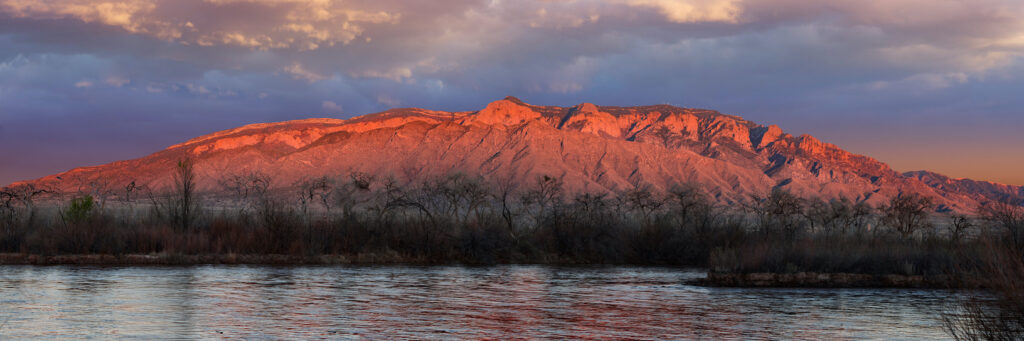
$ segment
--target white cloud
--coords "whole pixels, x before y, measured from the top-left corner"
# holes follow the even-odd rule
[[[77,88],[87,88],[93,86],[93,83],[90,81],[86,80],[82,80],[75,83],[74,86]]]

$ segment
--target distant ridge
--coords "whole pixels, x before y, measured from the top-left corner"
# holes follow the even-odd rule
[[[277,187],[287,187],[303,177],[343,175],[353,171],[392,176],[402,181],[458,172],[477,174],[492,179],[511,179],[526,187],[540,174],[561,178],[569,192],[603,192],[623,190],[636,183],[648,184],[658,192],[684,182],[698,183],[721,204],[736,204],[779,187],[805,197],[847,198],[877,205],[901,193],[916,193],[934,198],[940,210],[971,211],[982,201],[1024,194],[1022,187],[969,180],[955,180],[929,171],[899,173],[873,158],[851,153],[808,135],[792,136],[774,125],[766,126],[711,110],[683,108],[667,105],[615,107],[583,103],[572,107],[534,106],[510,96],[472,112],[447,112],[413,108],[395,109],[345,120],[313,119],[247,125],[194,138],[142,158],[83,168],[20,183],[65,192],[93,191],[98,187],[115,187],[134,182],[156,188],[170,183],[172,166],[182,158],[195,159],[202,190],[218,191],[217,178],[257,170],[273,176]]]

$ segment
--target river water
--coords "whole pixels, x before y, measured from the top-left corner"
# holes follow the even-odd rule
[[[320,266],[298,267],[235,266],[146,267],[0,266],[0,339],[256,339],[533,339],[537,338],[688,339],[946,339],[938,313],[950,302],[948,291],[892,289],[746,289],[698,287],[686,282],[704,275],[698,270],[641,267],[461,266]]]

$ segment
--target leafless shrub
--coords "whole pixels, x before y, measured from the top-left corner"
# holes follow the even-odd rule
[[[982,242],[976,250],[981,254],[970,254],[963,250],[964,258],[972,262],[957,268],[956,276],[964,297],[943,313],[943,323],[947,332],[957,340],[1024,340],[1024,248],[1021,233],[1024,228],[1024,203],[1018,198],[1010,197],[1002,200],[986,202],[978,210],[981,219],[1000,229],[1003,233],[995,235],[982,235]],[[965,229],[972,226],[966,218],[954,216],[953,228]]]
[[[996,241],[988,241],[979,249],[983,251],[974,262],[958,269],[961,287],[968,290],[960,292],[965,296],[941,314],[946,332],[958,340],[1024,340],[1024,252],[1012,244],[1000,243]]]

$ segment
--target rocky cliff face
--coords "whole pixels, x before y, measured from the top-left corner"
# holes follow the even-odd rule
[[[525,186],[542,174],[561,178],[570,192],[602,192],[622,190],[639,181],[661,191],[683,182],[698,182],[721,203],[736,204],[780,186],[805,197],[846,198],[877,204],[906,191],[933,197],[942,209],[970,211],[982,200],[995,198],[991,193],[1019,193],[1021,188],[980,182],[951,181],[933,173],[900,174],[872,158],[856,155],[807,135],[793,137],[774,125],[765,126],[714,111],[667,106],[609,107],[586,103],[571,107],[533,106],[511,97],[491,103],[477,112],[445,112],[416,109],[397,109],[347,120],[315,119],[249,125],[192,139],[143,158],[78,169],[19,184],[72,192],[103,186],[116,188],[132,182],[154,188],[169,185],[174,164],[185,157],[195,160],[201,188],[216,192],[219,177],[257,170],[272,175],[275,186],[288,187],[303,177],[343,175],[353,171],[392,176],[401,181],[416,180],[452,172],[478,174],[491,179],[511,179]]]

